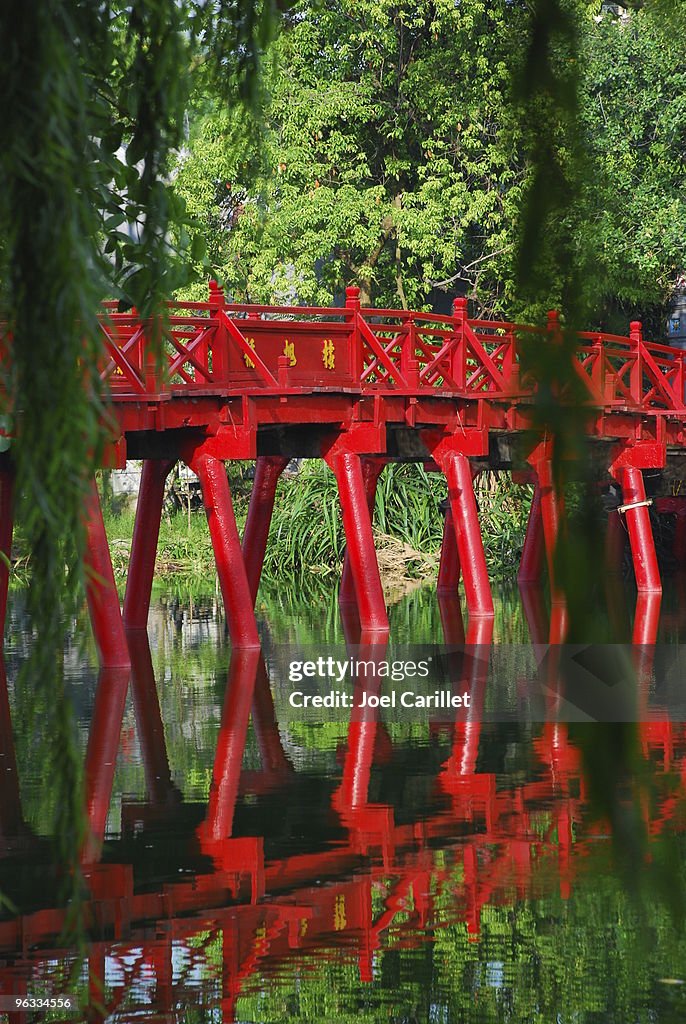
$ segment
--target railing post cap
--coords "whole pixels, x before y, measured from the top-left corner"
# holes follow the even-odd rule
[[[638,333],[642,332],[642,321],[638,320],[630,321],[630,331],[633,333]]]
[[[453,315],[461,314],[466,312],[468,307],[468,299],[465,297],[456,297],[453,301],[452,307],[453,311]]]
[[[223,305],[224,297],[223,289],[215,279],[210,279],[209,284],[209,302],[211,307],[218,308]]]
[[[350,286],[345,288],[346,302],[346,306],[350,306],[359,307],[360,303],[360,289],[356,286]]]
[[[560,311],[555,309],[547,311],[547,316],[548,324],[558,323],[560,319]]]

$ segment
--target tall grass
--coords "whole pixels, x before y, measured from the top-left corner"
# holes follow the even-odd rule
[[[298,476],[279,482],[263,573],[264,585],[271,587],[302,589],[315,577],[323,578],[339,572],[345,546],[336,483],[332,473],[319,461],[305,460]],[[385,468],[379,480],[374,515],[374,529],[387,545],[390,539],[398,542],[398,558],[404,560],[408,574],[422,577],[435,571],[436,559],[412,558],[413,553],[436,556],[441,546],[447,490],[443,475],[427,473],[421,465],[391,464]],[[515,574],[523,542],[532,489],[512,483],[509,473],[486,473],[477,479],[476,490],[488,567],[492,580],[505,579]],[[213,555],[204,514],[200,511],[165,513],[161,523],[156,578],[170,580],[180,577],[199,586],[214,578]],[[105,515],[116,577],[126,577],[134,515],[129,511],[114,514],[110,509]],[[231,474],[236,518],[241,532],[247,515],[249,488],[243,473],[235,480]]]

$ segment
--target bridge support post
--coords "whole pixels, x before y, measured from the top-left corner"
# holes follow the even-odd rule
[[[643,477],[641,470],[631,466],[623,466],[618,469],[619,480],[622,490],[626,521],[633,561],[637,587],[640,592],[662,592],[662,587],[659,572]]]
[[[492,616],[494,611],[470,466],[467,456],[456,450],[443,453],[439,464],[446,476],[459,562],[462,567],[467,607],[470,615],[479,616]]]
[[[545,548],[541,502],[541,493],[540,484],[536,480],[534,487],[523,548],[517,578],[520,584],[536,583],[540,581],[543,565],[543,560]]]
[[[447,507],[445,515],[444,526],[437,582],[437,594],[442,595],[449,595],[456,594],[459,583],[461,568],[459,554],[457,546],[456,533],[451,507]]]
[[[105,835],[107,817],[111,798],[122,725],[130,677],[129,669],[103,668],[99,674],[84,766],[88,831],[84,846],[81,851],[81,862],[85,864],[96,863],[100,858]]]
[[[14,470],[6,465],[0,469],[0,653],[4,644],[4,632],[6,617],[8,591],[14,516]]]
[[[158,542],[165,485],[169,473],[175,464],[175,460],[148,460],[143,462],[133,535],[131,553],[124,600],[123,617],[126,627],[132,629],[146,629],[147,623]]]
[[[450,505],[449,503],[445,514],[444,527],[441,548],[437,584],[437,594],[442,595],[456,594],[458,588],[461,572],[460,557],[457,544],[455,523]],[[476,480],[481,470],[475,470],[471,467],[472,481]]]
[[[536,473],[539,498],[542,529],[552,600],[559,601],[561,597],[556,584],[555,561],[556,550],[560,533],[561,523],[564,512],[564,501],[557,488],[552,467],[552,449],[550,441],[541,441],[527,459]]]
[[[200,482],[225,609],[229,632],[233,646],[247,648],[260,646],[250,589],[243,559],[226,471],[223,460],[206,452],[196,450],[187,453],[184,459],[191,470],[196,473]]]
[[[252,709],[252,722],[260,754],[263,772],[276,778],[282,783],[293,773],[293,768],[284,751],[280,736],[268,675],[263,655],[260,655],[256,672]]]
[[[137,733],[143,762],[148,798],[158,807],[180,801],[181,796],[172,781],[158,696],[147,631],[133,630],[127,636],[132,659],[131,688]]]
[[[211,842],[217,842],[231,837],[243,757],[257,673],[261,656],[260,651],[243,649],[232,652],[222,717],[218,739],[206,818],[200,828],[201,836]]]
[[[257,596],[272,517],[276,490],[279,478],[288,463],[288,458],[280,456],[262,456],[257,458],[255,465],[255,473],[242,544],[242,550],[253,606]]]
[[[337,481],[351,572],[354,584],[362,630],[366,632],[387,633],[389,626],[374,544],[371,522],[360,455],[352,452],[335,452],[326,455],[325,459],[335,475]]]
[[[86,547],[85,556],[87,601],[101,667],[130,667],[130,658],[112,566],[109,548],[103,520],[97,486],[93,479],[86,505]]]
[[[385,465],[385,461],[377,458],[369,457],[362,459],[362,470],[365,492],[370,519],[373,524],[374,508],[379,477]],[[355,588],[347,546],[344,555],[341,581],[339,589],[339,604],[350,604],[355,603]]]

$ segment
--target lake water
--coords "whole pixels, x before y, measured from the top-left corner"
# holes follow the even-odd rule
[[[647,724],[565,723],[513,717],[482,723],[477,715],[322,712],[312,717],[290,713],[282,697],[284,650],[343,650],[356,639],[354,622],[342,621],[333,591],[303,595],[287,591],[258,600],[263,654],[231,654],[216,596],[157,595],[146,635],[132,637],[133,673],[96,672],[93,648],[68,641],[67,672],[76,715],[75,752],[85,768],[88,833],[79,846],[85,884],[77,901],[65,862],[76,841],[54,825],[63,765],[44,724],[54,711],[22,690],[17,674],[30,642],[23,625],[21,593],[13,596],[6,649],[7,692],[0,686],[0,808],[0,1009],[14,993],[50,998],[71,992],[81,1010],[28,1009],[0,1020],[339,1022],[455,1024],[466,1021],[556,1024],[679,1022],[686,1019],[686,801],[686,729],[655,715]],[[412,592],[391,608],[392,639],[399,644],[459,643],[465,631],[455,602],[439,604],[431,588]],[[493,629],[466,637],[482,644],[523,645],[549,637],[550,611],[542,594],[501,589]],[[674,644],[682,635],[677,594],[663,601],[659,639]],[[630,607],[611,610],[637,636],[635,597],[620,587]],[[77,906],[85,929],[82,959],[73,932],[61,935]],[[639,625],[654,608],[638,610]]]

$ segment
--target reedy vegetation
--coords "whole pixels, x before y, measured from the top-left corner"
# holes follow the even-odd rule
[[[339,572],[345,544],[336,485],[333,475],[320,463],[307,460],[297,478],[280,481],[263,571],[263,588],[267,592],[289,586],[301,591],[315,577],[329,577]],[[444,477],[428,473],[419,465],[390,465],[385,468],[379,480],[373,523],[380,543],[392,541],[388,559],[395,560],[405,576],[421,579],[435,578],[445,517],[441,506],[447,495]],[[513,484],[508,474],[484,474],[476,484],[489,571],[493,579],[506,579],[516,571],[526,526],[531,488]],[[165,514],[161,527],[156,576],[160,579],[204,583],[213,575],[213,555],[203,512]],[[132,512],[106,515],[115,572],[122,581],[127,571],[133,520]],[[235,510],[239,528],[243,529],[251,489],[241,470],[231,469]]]

